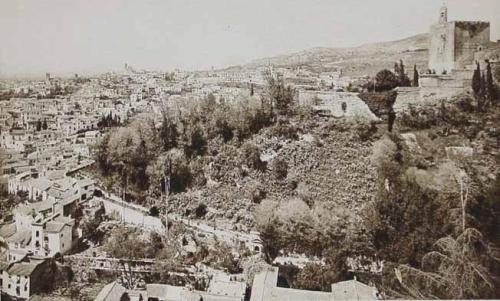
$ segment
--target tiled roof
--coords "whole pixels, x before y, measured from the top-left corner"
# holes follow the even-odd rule
[[[376,300],[375,289],[372,287],[360,282],[356,280],[347,280],[349,281],[344,281],[332,284],[331,289],[332,287],[332,293],[334,296],[335,300]]]
[[[51,181],[45,178],[40,178],[36,179],[31,179],[27,184],[33,187],[42,191],[44,191],[50,188],[53,184]]]
[[[146,286],[146,290],[149,298],[157,298],[161,300],[181,300],[181,295],[184,290],[187,290],[183,287],[175,286],[160,284],[147,284]]]
[[[17,209],[20,212],[25,215],[27,215],[31,214],[34,209],[35,213],[36,213],[47,210],[52,208],[53,202],[53,201],[47,199],[47,200],[39,202],[24,204],[18,206]]]
[[[21,262],[15,263],[10,266],[7,271],[10,275],[29,276],[33,273],[33,272],[39,265],[43,263],[43,261],[33,261],[29,262]]]
[[[120,301],[123,295],[126,291],[126,289],[125,288],[115,281],[107,285],[102,289],[94,300],[95,301]]]
[[[0,227],[0,236],[5,239],[10,237],[15,234],[16,230],[16,224],[13,222],[9,224],[5,224],[1,226]]]
[[[31,240],[31,231],[29,230],[22,230],[18,231],[13,235],[7,239],[7,242],[10,243],[18,243],[24,246],[28,245]]]
[[[46,225],[45,231],[51,233],[57,233],[61,232],[65,225],[66,225],[65,223],[50,221],[52,222],[47,222]]]

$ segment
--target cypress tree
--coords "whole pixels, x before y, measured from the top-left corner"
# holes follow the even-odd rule
[[[399,63],[397,62],[395,62],[394,69],[394,73],[399,76],[400,74],[400,70]]]
[[[416,64],[414,66],[413,86],[416,87],[420,86],[419,85],[419,75]]]
[[[484,108],[486,101],[486,78],[484,73],[483,72],[480,76],[480,84],[479,93],[477,98],[478,103],[478,107],[479,111],[482,111]]]
[[[472,81],[472,88],[475,96],[478,97],[479,97],[481,90],[481,72],[479,63],[476,62],[477,67],[474,71]]]
[[[487,97],[489,102],[493,104],[493,103],[496,99],[496,93],[495,86],[493,80],[492,72],[491,67],[489,60],[487,60],[486,63],[487,63],[486,74],[486,81],[485,83],[486,87],[486,91]]]
[[[402,60],[400,60],[400,69],[399,67],[400,71],[399,69],[400,75],[400,77],[403,81],[405,74],[405,70],[404,65]]]

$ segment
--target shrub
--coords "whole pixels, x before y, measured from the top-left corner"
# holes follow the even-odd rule
[[[150,216],[157,217],[159,216],[160,212],[158,208],[159,207],[154,206],[150,208],[149,213]]]
[[[379,72],[378,72],[375,78],[376,84],[375,82],[375,87],[377,91],[386,91],[391,90],[398,86],[399,82],[398,79],[394,73],[389,70],[385,69]]]
[[[287,162],[284,159],[280,158],[276,158],[274,162],[273,171],[276,178],[276,179],[281,180],[285,179],[287,176],[288,170],[288,166]]]
[[[252,168],[256,170],[265,171],[267,168],[267,164],[261,160],[260,155],[261,151],[260,150],[257,146],[253,144],[247,143],[242,147],[242,151],[243,163]]]
[[[185,150],[186,154],[188,157],[197,156],[204,156],[207,150],[207,141],[201,128],[197,126],[196,126],[192,132],[191,131],[190,140],[190,144],[186,146]]]
[[[207,213],[208,212],[207,207],[204,203],[200,203],[195,210],[195,217],[199,219],[204,217]]]
[[[234,130],[226,120],[217,119],[216,123],[216,133],[223,138],[224,142],[228,143],[227,142],[233,139],[234,135],[233,130]]]
[[[396,100],[397,96],[397,91],[389,91],[387,92],[376,92],[360,93],[359,96],[368,106],[370,109],[377,117],[382,118],[388,115],[388,113],[393,106]]]
[[[286,139],[297,140],[299,136],[298,135],[298,128],[287,121],[282,119],[280,119],[274,127],[273,130],[273,134]]]
[[[191,186],[192,180],[192,176],[191,171],[187,165],[182,163],[178,164],[180,165],[175,166],[175,168],[172,172],[170,180],[170,191],[176,193],[180,192],[184,192],[187,188]]]
[[[370,141],[375,133],[378,131],[376,124],[373,120],[369,124],[367,123],[363,123],[361,124],[357,127],[358,135],[361,141]]]

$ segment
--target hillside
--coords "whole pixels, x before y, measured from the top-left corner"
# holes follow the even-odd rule
[[[253,211],[260,200],[259,195],[275,200],[284,200],[297,197],[305,200],[312,209],[323,210],[345,209],[352,213],[359,214],[364,205],[373,199],[376,174],[374,168],[369,159],[371,151],[371,141],[362,141],[359,136],[360,126],[353,123],[343,123],[326,119],[319,119],[297,122],[300,126],[297,139],[275,136],[275,128],[269,128],[254,136],[248,143],[258,145],[267,163],[266,171],[255,170],[242,165],[240,160],[241,150],[239,146],[232,144],[217,147],[216,155],[204,158],[200,165],[210,166],[204,169],[204,177],[208,179],[207,185],[182,193],[171,196],[168,208],[176,213],[181,207],[193,212],[198,204],[203,203],[210,209],[206,219],[221,219],[240,226],[254,226]],[[276,158],[284,159],[288,166],[287,176],[283,179],[276,179],[273,171]]]
[[[317,71],[321,71],[332,70],[338,68],[342,68],[347,75],[361,76],[366,74],[371,75],[384,68],[391,68],[396,60],[404,59],[406,66],[411,66],[415,64],[422,69],[427,66],[428,44],[429,35],[425,33],[400,40],[362,45],[358,47],[348,48],[315,48],[295,53],[273,57],[254,60],[245,66],[252,68],[270,64],[281,67],[287,67],[302,66]]]

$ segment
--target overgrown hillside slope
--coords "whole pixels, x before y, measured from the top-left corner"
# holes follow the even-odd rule
[[[195,187],[188,191],[170,196],[169,209],[175,211],[185,207],[192,212],[201,202],[208,206],[209,212],[205,218],[224,218],[252,227],[254,223],[252,212],[255,206],[263,199],[284,200],[296,197],[303,199],[311,208],[319,206],[325,210],[340,208],[359,213],[364,204],[374,198],[374,186],[375,170],[370,162],[371,142],[362,140],[359,135],[367,129],[354,123],[317,118],[300,122],[296,137],[290,138],[277,135],[274,127],[263,130],[246,143],[259,146],[262,160],[267,161],[266,170],[256,170],[248,167],[241,159],[241,147],[233,144],[218,146],[215,155],[205,157],[200,164],[205,165],[204,174],[208,181],[206,185]],[[287,165],[286,177],[278,180],[275,170],[275,163],[282,159]]]

